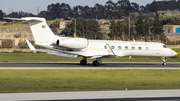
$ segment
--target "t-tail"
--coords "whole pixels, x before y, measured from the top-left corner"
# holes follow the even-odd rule
[[[20,19],[18,18],[6,18],[4,19],[19,20],[23,20],[28,21],[33,35],[34,37],[35,42],[36,44],[41,43],[48,43],[52,42],[51,43],[60,37],[57,36],[55,35],[54,34],[47,24],[46,21],[46,19],[45,18],[33,17],[24,17]]]
[[[57,40],[58,36],[54,35],[54,34],[47,24],[46,21],[47,20],[43,18],[31,17],[25,17],[20,19],[24,20],[29,21],[29,23],[32,33],[34,37],[35,43],[45,43],[55,41],[56,38]]]

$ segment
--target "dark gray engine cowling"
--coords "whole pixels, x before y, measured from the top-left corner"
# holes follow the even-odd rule
[[[89,43],[87,39],[83,38],[66,38],[62,39],[59,39],[56,41],[56,45],[59,46],[70,48],[75,49],[82,49],[87,47]]]

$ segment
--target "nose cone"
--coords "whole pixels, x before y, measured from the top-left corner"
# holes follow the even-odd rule
[[[172,56],[174,56],[178,54],[174,51],[171,52]]]

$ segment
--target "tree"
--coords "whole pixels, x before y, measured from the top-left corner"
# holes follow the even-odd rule
[[[47,10],[47,15],[53,18],[53,19],[57,18],[61,18],[66,17],[69,15],[72,10],[70,6],[68,4],[62,3],[61,4],[57,3],[55,4],[48,5]]]
[[[128,37],[129,35],[129,29],[130,25],[129,27],[129,21],[127,21],[125,26],[124,27],[125,33]]]
[[[18,12],[13,12],[7,15],[8,17],[17,18],[25,17],[29,17],[36,16],[31,13],[20,11]]]
[[[116,19],[121,18],[121,10],[119,6],[117,6],[119,5],[110,0],[108,0],[105,5],[106,15],[107,13],[106,18],[108,19],[115,18]]]
[[[145,20],[145,41],[148,41],[149,29],[149,28],[146,18]]]
[[[124,31],[123,24],[119,21],[118,21],[116,26],[117,32],[117,37],[122,36],[122,35]]]
[[[146,36],[149,35],[149,26],[147,20],[145,18],[145,34]]]
[[[163,27],[161,21],[160,21],[158,12],[156,11],[155,19],[153,24],[153,28],[151,30],[154,34],[161,35],[163,32]]]
[[[106,19],[106,15],[107,17],[106,13],[107,15],[105,8],[106,10],[105,6],[101,5],[97,3],[96,3],[93,8],[95,9],[95,14],[97,19]]]
[[[132,37],[130,38],[135,39],[136,35],[135,30],[134,32],[134,27],[132,25],[130,28],[130,34]]]
[[[143,35],[144,37],[145,33],[144,24],[142,14],[141,10],[139,13],[139,16],[137,22],[135,24],[135,29],[137,34],[139,35]]]
[[[76,36],[81,37],[82,37],[90,39],[102,39],[102,33],[99,32],[100,30],[98,22],[95,20],[89,19],[91,20],[86,20],[83,18],[82,17],[78,17],[77,19],[76,17],[76,31],[77,29],[76,33]],[[68,28],[65,28],[61,34],[64,34],[66,36],[73,36],[75,31],[74,32],[75,26],[75,21],[73,20],[71,24],[66,27]]]
[[[117,25],[114,18],[112,18],[111,26],[110,27],[111,31],[109,35],[111,39],[114,39],[117,34]]]
[[[3,14],[2,10],[0,10],[0,20],[3,20],[4,18],[4,12]]]

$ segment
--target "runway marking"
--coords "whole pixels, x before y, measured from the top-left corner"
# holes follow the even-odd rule
[[[171,90],[133,90],[123,91],[125,90],[119,91],[93,91],[71,92],[52,92],[34,93],[8,93],[0,94],[0,101],[22,101],[27,100],[31,101],[36,100],[34,101],[42,100],[40,101],[44,100],[49,101],[54,100],[52,101],[59,100],[70,100],[95,99],[102,99],[127,98],[164,98],[164,99],[168,97],[175,98],[173,97],[178,97],[178,101],[180,96],[180,91],[178,88],[177,90],[173,89]],[[110,101],[109,99],[108,101]],[[122,99],[121,101],[123,101]]]

